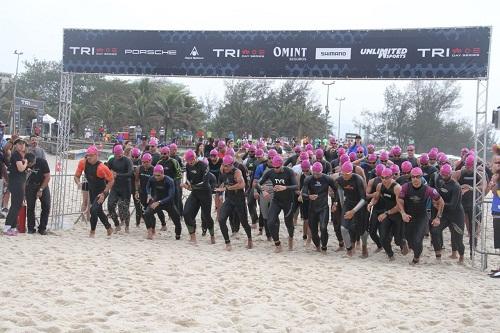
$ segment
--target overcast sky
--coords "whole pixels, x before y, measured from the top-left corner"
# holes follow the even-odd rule
[[[500,15],[500,2],[492,0],[465,1],[461,0],[447,1],[284,1],[273,0],[231,1],[179,1],[87,0],[83,1],[29,0],[17,0],[1,2],[0,37],[0,72],[15,73],[16,57],[12,52],[17,49],[23,52],[22,60],[41,59],[58,61],[62,59],[63,28],[189,30],[322,30],[418,28],[468,26],[493,26],[491,46],[488,111],[500,105],[500,46],[497,28]],[[353,131],[352,119],[358,117],[362,109],[379,110],[384,106],[383,93],[385,88],[394,81],[344,81],[337,81],[330,91],[330,116],[337,124],[338,97],[346,97],[342,105],[341,135],[346,131]],[[208,94],[221,99],[223,92],[223,79],[185,79],[173,78],[172,81],[183,83],[188,86],[194,95],[202,97]],[[462,81],[462,91],[461,108],[456,116],[468,118],[474,124],[476,81]],[[326,87],[319,81],[314,81],[313,85],[317,98],[322,104],[326,104]],[[397,85],[408,83],[404,80]]]

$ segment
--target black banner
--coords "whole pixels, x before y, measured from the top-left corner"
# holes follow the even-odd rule
[[[79,30],[69,29],[64,31],[63,67],[65,72],[127,75],[140,75],[250,77],[325,78],[339,79],[452,78],[461,79],[488,78],[490,27],[411,29],[403,30],[331,31],[145,31],[111,30]]]

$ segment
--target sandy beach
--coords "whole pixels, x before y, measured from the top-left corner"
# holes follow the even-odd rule
[[[223,251],[223,240],[217,227],[217,244],[209,245],[206,238],[199,236],[199,245],[188,245],[185,227],[182,240],[174,241],[172,224],[153,241],[145,240],[144,226],[131,228],[131,234],[120,233],[107,238],[102,224],[98,226],[96,239],[88,239],[88,226],[82,221],[70,230],[56,232],[51,236],[23,235],[16,237],[0,237],[0,270],[3,282],[0,286],[0,332],[391,332],[479,332],[494,331],[500,323],[496,301],[500,296],[500,282],[471,267],[468,259],[464,267],[447,258],[440,264],[435,263],[427,238],[422,264],[415,268],[408,265],[410,258],[396,252],[396,261],[389,263],[383,252],[373,254],[374,246],[368,259],[348,258],[332,251],[323,255],[304,249],[300,231],[296,236],[297,250],[274,254],[270,243],[256,236],[254,249],[245,249],[243,231],[239,240],[233,240],[233,252]],[[337,241],[331,239],[331,250]]]

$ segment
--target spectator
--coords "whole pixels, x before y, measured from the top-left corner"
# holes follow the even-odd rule
[[[46,160],[46,158],[45,153],[43,148],[39,147],[39,143],[38,142],[39,138],[37,136],[33,135],[31,136],[30,137],[30,145],[28,149],[28,152],[30,152],[34,154],[36,158],[41,158],[45,160]]]
[[[355,153],[357,152],[357,148],[360,147],[362,147],[364,152],[364,156],[366,156],[368,152],[367,153],[367,148],[362,144],[361,139],[362,139],[360,135],[356,135],[354,144],[353,145],[349,147],[348,153],[354,152]]]

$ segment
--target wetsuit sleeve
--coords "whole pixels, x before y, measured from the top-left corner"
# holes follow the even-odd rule
[[[78,164],[75,174],[76,177],[81,177],[82,173],[83,173],[85,166],[85,159],[81,159]]]
[[[102,163],[100,163],[97,168],[96,174],[98,178],[103,178],[108,182],[112,181],[113,179],[113,175],[109,168],[105,165]]]
[[[182,171],[179,163],[176,159],[172,159],[174,168],[175,178],[177,179],[181,179],[182,177]]]
[[[127,169],[127,171],[123,173],[117,173],[117,176],[122,178],[123,177],[128,178],[132,176],[133,172],[133,168],[131,160],[127,158],[123,157],[124,158],[126,159]]]
[[[147,184],[146,185],[146,192],[148,196],[151,196],[153,183],[154,178],[152,175],[148,180]]]
[[[164,182],[168,190],[167,192],[167,196],[158,201],[162,204],[162,205],[172,201],[173,200],[175,191],[174,190],[174,183],[172,179],[170,177],[166,176],[164,178]]]
[[[399,195],[399,199],[405,199],[407,194],[408,188],[408,183],[406,183],[401,186],[401,190]]]
[[[288,166],[291,162],[292,164],[292,160],[293,156],[288,157],[284,162],[283,165],[286,166]]]
[[[328,176],[330,177],[327,177],[327,180],[328,184],[333,191],[337,191],[337,185],[335,181],[332,177]]]
[[[293,190],[297,190],[299,185],[297,184],[297,180],[295,175],[293,171],[290,169],[288,168],[286,169],[289,174],[290,178],[290,185],[285,187],[287,187],[287,189]]]
[[[307,176],[304,180],[304,182],[303,186],[301,190],[301,194],[303,198],[309,198],[309,185],[311,180],[311,176]]]
[[[429,186],[427,186],[425,194],[425,199],[430,198],[435,201],[439,200],[441,197],[436,189],[433,188]]]
[[[263,174],[258,183],[259,185],[263,185],[269,178],[270,172],[270,170],[269,170]]]

